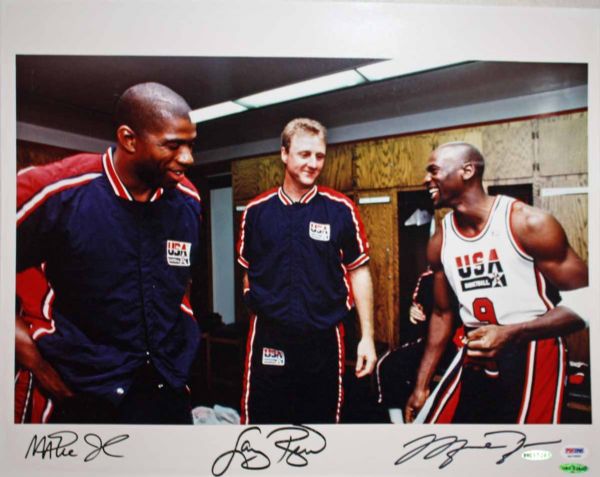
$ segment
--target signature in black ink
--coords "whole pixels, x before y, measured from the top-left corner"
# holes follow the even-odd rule
[[[256,426],[252,426],[241,432],[237,439],[234,449],[221,454],[213,463],[211,471],[214,476],[218,477],[224,474],[229,468],[233,462],[236,456],[240,456],[241,460],[241,468],[248,470],[260,470],[270,467],[270,459],[261,451],[253,449],[250,443],[249,436],[250,433],[256,433],[261,434],[261,429]]]
[[[42,459],[62,458],[67,457],[74,458],[78,456],[74,446],[79,440],[79,435],[75,432],[66,430],[62,430],[42,436],[34,435],[25,454],[25,459],[38,456]],[[84,457],[84,462],[90,462],[102,454],[115,458],[120,458],[124,455],[119,455],[113,452],[109,452],[108,448],[126,440],[130,437],[128,434],[118,435],[103,442],[100,436],[94,433],[88,433],[84,435],[83,440],[93,450]]]
[[[522,449],[534,446],[557,444],[562,440],[527,443],[527,437],[523,432],[507,430],[486,432],[483,436],[486,441],[480,445],[469,445],[469,441],[452,435],[440,437],[433,433],[422,436],[405,443],[402,447],[410,449],[395,461],[395,465],[400,465],[420,455],[425,460],[433,459],[441,455],[445,458],[437,468],[442,469],[454,462],[456,455],[465,450],[487,450],[508,449],[495,463],[499,465],[504,463],[510,456]]]
[[[48,459],[64,457],[77,457],[75,450],[70,447],[78,441],[78,435],[73,431],[59,431],[40,437],[34,435],[25,454],[25,458],[32,457],[38,455],[43,459],[48,458]]]
[[[234,448],[221,454],[213,463],[211,471],[214,477],[219,477],[226,473],[237,457],[240,467],[247,470],[261,470],[270,467],[271,459],[266,452],[276,449],[279,456],[277,463],[284,462],[291,467],[304,467],[308,465],[308,456],[322,452],[326,447],[326,439],[321,433],[307,426],[287,426],[275,429],[262,438],[262,430],[257,426],[250,427],[241,432],[236,441]],[[250,439],[262,439],[259,445],[265,452],[257,449],[257,444],[251,443]]]
[[[270,432],[267,437],[278,436],[283,436],[282,439],[274,441],[274,445],[283,452],[278,462],[284,461],[289,465],[295,467],[303,467],[308,465],[308,460],[306,456],[322,452],[326,447],[326,439],[322,434],[315,430],[305,426],[290,426],[280,428]],[[302,441],[302,445],[297,444]],[[305,447],[310,444],[310,448]]]
[[[89,462],[95,459],[102,453],[109,457],[118,458],[122,458],[123,455],[114,454],[107,451],[107,448],[115,445],[130,438],[128,434],[122,434],[109,439],[104,444],[101,438],[97,434],[89,433],[84,436],[84,441],[94,449],[84,458],[84,462]]]

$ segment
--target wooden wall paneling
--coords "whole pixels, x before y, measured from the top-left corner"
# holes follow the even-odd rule
[[[472,127],[468,128],[462,128],[434,132],[429,136],[431,151],[432,151],[441,145],[448,142],[461,141],[469,143],[482,150],[483,139],[482,128],[480,127]]]
[[[577,195],[563,195],[540,198],[540,207],[554,215],[564,228],[572,248],[587,262],[588,256],[588,198],[587,194],[579,194]],[[539,182],[541,189],[550,189],[564,187],[578,187],[587,185],[587,174],[571,176],[561,176],[549,178],[540,178]]]
[[[587,173],[587,112],[580,112],[566,115],[554,116],[538,119],[539,153],[540,174],[546,176],[582,173]]]
[[[351,191],[353,186],[352,173],[352,164],[355,144],[341,144],[327,147],[327,155],[324,167],[318,180],[319,184],[344,192]]]
[[[588,198],[586,194],[579,195],[566,195],[540,198],[540,207],[553,214],[564,228],[571,246],[587,263],[588,257]],[[566,337],[570,360],[589,362],[590,345],[589,340],[589,330],[585,329],[570,335]],[[587,185],[587,174],[571,176],[562,176],[546,178],[540,178],[540,188],[573,187]],[[589,319],[594,317],[586,317]]]
[[[421,185],[425,174],[426,163],[432,150],[431,143],[432,134],[417,134],[408,136],[365,142],[356,145],[355,156],[355,184],[358,189],[371,189],[395,187],[414,186]]]
[[[400,140],[395,138],[372,141],[368,141],[360,143],[356,145],[355,154],[354,171],[355,185],[357,189],[374,189],[392,187],[398,182],[396,176],[399,162],[400,148]]]
[[[265,156],[258,159],[258,182],[259,194],[269,189],[282,185],[284,176],[284,165],[279,154]]]
[[[373,280],[374,290],[374,319],[375,339],[393,346],[397,333],[397,312],[394,308],[394,296],[397,292],[396,288],[397,278],[394,266],[395,245],[394,240],[396,234],[395,210],[397,202],[395,191],[391,190],[380,191],[358,192],[357,200],[362,197],[390,195],[390,202],[383,204],[370,204],[358,205],[365,227],[370,245],[370,268]]]
[[[484,178],[493,180],[509,178],[527,178],[532,176],[535,155],[533,135],[534,131],[534,121],[528,120],[496,124],[482,127],[482,147],[481,151],[485,159],[485,169]]]
[[[259,159],[255,158],[250,159],[236,160],[231,162],[232,185],[234,201],[238,201],[251,198],[259,194],[258,171]]]

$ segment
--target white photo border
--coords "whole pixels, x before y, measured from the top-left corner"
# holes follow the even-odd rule
[[[526,61],[588,64],[588,114],[589,230],[590,308],[600,310],[600,213],[600,9],[494,6],[413,5],[381,2],[253,1],[91,1],[25,0],[3,2],[0,11],[1,90],[0,231],[0,306],[3,322],[0,342],[1,410],[0,452],[3,475],[91,475],[211,475],[211,465],[219,455],[233,448],[241,428],[226,426],[72,426],[81,436],[90,431],[107,437],[127,433],[131,437],[118,448],[124,458],[99,458],[84,464],[82,458],[24,459],[31,437],[65,428],[55,426],[13,425],[13,412],[15,243],[16,105],[15,56],[19,54],[134,55],[392,58],[405,55],[443,59],[461,52],[461,57],[486,61]],[[457,435],[475,445],[482,442],[483,432],[498,430],[500,426],[440,426],[347,425],[317,427],[327,437],[327,450],[311,457],[308,467],[298,468],[274,463],[262,473],[273,475],[462,475],[466,472],[516,476],[533,474],[562,475],[560,446],[552,446],[553,458],[533,463],[516,455],[500,466],[483,452],[466,451],[451,465],[439,471],[438,462],[414,459],[399,467],[393,464],[403,453],[402,444],[425,434]],[[587,447],[588,455],[583,462],[593,475],[600,466],[600,458],[593,453],[597,449],[600,382],[592,378],[592,425],[501,427],[526,432],[528,443],[561,439],[564,445]],[[597,317],[590,317],[590,343],[599,343]],[[249,475],[237,462],[225,475]],[[591,346],[591,369],[598,361],[595,346]],[[264,426],[263,434],[274,426]]]

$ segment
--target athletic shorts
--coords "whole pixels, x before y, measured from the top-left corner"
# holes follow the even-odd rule
[[[253,317],[250,323],[241,407],[241,424],[280,424],[339,423],[343,399],[343,377],[345,355],[344,344],[344,329],[341,323],[330,329],[322,331],[318,330],[306,332],[295,331],[262,318]]]
[[[508,346],[500,352],[499,356],[487,366],[482,366],[471,361],[466,355],[466,348],[461,348],[448,368],[440,382],[416,418],[416,423],[516,423],[520,424],[539,423],[560,423],[566,380],[566,348],[561,337],[542,340],[532,341],[522,346]]]

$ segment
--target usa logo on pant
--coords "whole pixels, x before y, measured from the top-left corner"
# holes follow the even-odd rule
[[[190,265],[191,243],[187,242],[183,242],[171,240],[167,240],[166,247],[166,254],[167,262],[170,266],[189,267]]]
[[[285,356],[283,351],[275,349],[269,348],[263,348],[262,359],[262,365],[281,366],[285,366]]]

